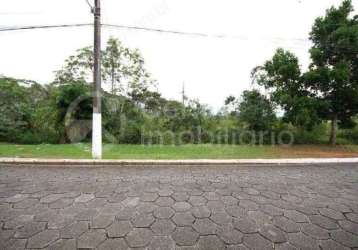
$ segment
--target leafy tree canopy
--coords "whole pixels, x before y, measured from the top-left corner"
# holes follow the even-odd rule
[[[239,114],[239,118],[248,125],[248,129],[256,131],[266,131],[271,129],[276,119],[274,108],[271,102],[264,95],[260,94],[260,92],[256,90],[250,91],[244,91],[242,95],[242,99],[240,103],[238,109]]]
[[[102,51],[102,81],[109,87],[111,94],[119,94],[129,96],[134,92],[144,92],[154,86],[155,82],[150,77],[150,75],[144,67],[144,60],[138,49],[130,49],[124,46],[118,39],[110,38],[107,43],[105,50]],[[55,83],[60,84],[71,82],[91,82],[93,73],[93,47],[86,47],[77,51],[77,54],[69,57],[65,62],[64,68],[56,72]]]

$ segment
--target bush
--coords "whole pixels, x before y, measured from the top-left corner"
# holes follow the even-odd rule
[[[355,127],[355,128],[347,130],[340,130],[338,136],[338,141],[342,144],[358,144],[358,126]],[[343,142],[342,140],[343,138]]]

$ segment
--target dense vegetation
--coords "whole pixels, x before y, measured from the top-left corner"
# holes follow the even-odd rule
[[[205,105],[196,100],[186,100],[184,103],[163,98],[156,90],[156,83],[145,68],[144,60],[138,50],[130,50],[113,37],[109,40],[103,54],[102,73],[103,87],[103,112],[104,140],[109,143],[138,144],[158,144],[209,143],[224,144],[263,143],[268,144],[289,143],[293,136],[296,144],[327,142],[345,144],[358,143],[358,129],[356,125],[358,110],[358,38],[358,16],[350,17],[353,10],[351,1],[345,0],[340,7],[327,10],[325,17],[318,18],[314,23],[310,37],[313,43],[310,53],[312,62],[308,70],[304,71],[300,68],[298,58],[288,51],[278,49],[272,59],[254,69],[252,75],[254,81],[268,90],[268,94],[264,95],[257,89],[246,90],[240,97],[231,96],[226,99],[224,107],[215,114]],[[93,63],[92,48],[88,47],[79,50],[66,61],[64,67],[57,72],[53,82],[47,85],[42,85],[33,81],[17,79],[4,76],[0,77],[0,141],[26,144],[83,142],[91,140],[92,96],[92,86],[91,79]],[[277,116],[281,111],[284,116]]]

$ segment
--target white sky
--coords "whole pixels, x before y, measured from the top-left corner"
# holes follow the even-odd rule
[[[159,83],[159,90],[166,97],[179,100],[183,81],[185,83],[187,94],[190,98],[196,98],[216,109],[222,106],[226,97],[230,95],[238,96],[244,90],[250,88],[250,73],[253,68],[271,57],[278,46],[289,49],[299,57],[302,67],[306,68],[309,62],[308,51],[310,43],[299,39],[306,39],[315,18],[324,14],[326,9],[333,5],[338,5],[341,1],[335,0],[185,0],[102,0],[103,18],[104,23],[141,26],[192,32],[202,32],[210,34],[223,34],[237,37],[225,39],[193,37],[132,31],[107,28],[103,29],[103,45],[110,35],[116,37],[124,42],[126,46],[140,49],[145,59],[147,68]],[[92,27],[6,32],[0,32],[0,74],[13,77],[33,79],[45,83],[50,82],[54,76],[53,71],[60,69],[65,59],[77,49],[92,44]],[[0,0],[0,26],[40,25],[59,24],[90,23],[93,19],[85,0]],[[354,7],[358,7],[357,0]]]

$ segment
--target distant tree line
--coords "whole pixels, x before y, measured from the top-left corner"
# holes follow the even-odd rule
[[[252,70],[253,89],[244,91],[240,97],[230,96],[225,100],[225,104],[216,114],[197,100],[188,100],[184,103],[164,98],[156,89],[156,83],[146,69],[143,58],[139,51],[126,48],[118,39],[110,38],[103,52],[102,68],[103,92],[103,114],[104,140],[109,143],[145,144],[218,143],[232,144],[247,143],[271,143],[278,140],[290,140],[279,136],[284,130],[294,136],[295,143],[358,143],[358,129],[356,125],[358,110],[358,16],[352,16],[353,8],[350,0],[346,0],[337,8],[333,7],[329,9],[324,17],[317,18],[309,35],[313,45],[309,52],[311,57],[311,64],[306,71],[301,70],[297,56],[288,51],[279,48],[271,59]],[[92,99],[92,84],[91,79],[93,67],[92,47],[85,47],[67,59],[63,67],[56,73],[54,81],[50,84],[44,85],[32,81],[0,76],[0,141],[16,143],[69,143],[91,141]]]

